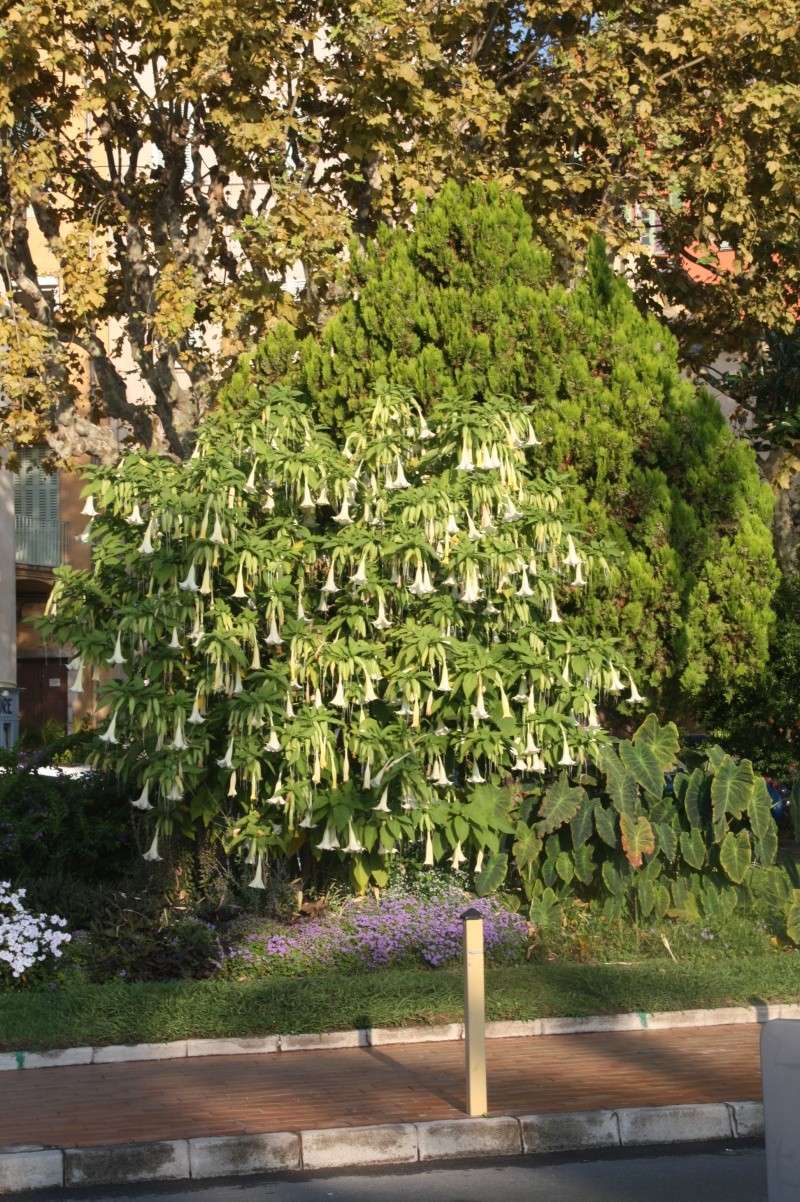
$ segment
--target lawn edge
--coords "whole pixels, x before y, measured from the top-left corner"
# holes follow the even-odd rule
[[[377,1047],[397,1044],[464,1040],[464,1025],[458,1022],[425,1026],[378,1028],[374,1027],[319,1033],[292,1034],[247,1038],[188,1039],[157,1043],[88,1046],[32,1052],[22,1051],[0,1053],[0,1072],[45,1068],[71,1067],[80,1065],[204,1057],[219,1055],[258,1055],[357,1047]],[[655,1012],[642,1011],[581,1017],[553,1017],[530,1020],[491,1021],[486,1024],[486,1037],[493,1039],[640,1030],[657,1030],[762,1023],[775,1019],[800,1019],[800,1003],[760,1003],[756,1005]]]
[[[0,1196],[45,1188],[107,1186],[166,1180],[205,1180],[262,1173],[323,1172],[336,1169],[526,1155],[538,1155],[704,1142],[753,1140],[764,1137],[763,1106],[758,1101],[743,1101],[461,1119],[256,1134],[88,1147],[0,1149]]]

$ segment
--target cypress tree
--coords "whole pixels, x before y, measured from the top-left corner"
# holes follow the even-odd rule
[[[537,430],[552,463],[571,473],[582,499],[582,522],[599,537],[612,537],[624,554],[612,594],[591,594],[578,620],[586,630],[620,636],[664,700],[699,711],[710,698],[727,698],[759,673],[766,660],[777,576],[770,532],[772,494],[759,478],[754,453],[731,433],[714,399],[680,374],[675,340],[656,317],[639,312],[628,284],[611,271],[601,242],[593,243],[573,287],[558,282],[549,254],[537,240],[519,197],[498,186],[475,184],[462,188],[451,182],[433,202],[419,207],[413,230],[383,228],[366,247],[353,246],[342,284],[349,297],[319,335],[303,337],[281,326],[261,345],[253,367],[258,378],[299,386],[323,423],[336,427],[366,407],[374,387],[382,382],[409,387],[425,410],[445,399],[470,405],[483,398],[508,396],[535,409]]]

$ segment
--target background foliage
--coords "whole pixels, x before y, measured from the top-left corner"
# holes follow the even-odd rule
[[[769,489],[760,483],[753,451],[733,436],[714,401],[680,375],[675,341],[661,322],[641,314],[627,285],[610,271],[601,244],[593,244],[581,279],[568,291],[558,282],[550,254],[535,237],[520,198],[496,186],[448,184],[436,200],[417,211],[413,231],[383,229],[362,251],[355,247],[342,286],[350,296],[318,335],[301,339],[287,326],[280,327],[263,344],[254,365],[255,379],[288,381],[301,388],[323,420],[333,426],[363,406],[374,383],[382,379],[409,386],[425,408],[444,395],[469,399],[508,394],[535,406],[537,430],[554,462],[569,470],[581,487],[583,521],[624,550],[625,568],[617,578],[614,599],[590,600],[581,619],[585,628],[620,635],[645,671],[649,686],[683,709],[719,695],[727,700],[763,667],[767,654],[772,595],[777,582],[769,528],[772,509]]]

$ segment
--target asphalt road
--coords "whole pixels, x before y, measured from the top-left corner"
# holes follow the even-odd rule
[[[325,1176],[303,1175],[293,1179],[253,1178],[194,1185],[58,1191],[31,1195],[38,1202],[767,1202],[764,1153],[762,1148],[713,1149],[656,1154],[615,1153],[592,1160],[574,1158],[549,1162],[539,1159],[375,1172],[347,1173]]]

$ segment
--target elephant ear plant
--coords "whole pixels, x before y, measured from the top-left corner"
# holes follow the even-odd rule
[[[60,569],[41,628],[49,640],[76,646],[70,687],[77,692],[91,673],[110,713],[98,740],[97,760],[130,783],[135,805],[152,816],[152,844],[146,858],[159,859],[159,838],[203,822],[254,865],[253,885],[262,885],[267,855],[295,853],[308,840],[315,852],[347,853],[357,887],[386,881],[386,856],[414,843],[428,865],[447,857],[456,868],[468,860],[477,869],[511,831],[508,778],[541,779],[561,768],[573,774],[597,757],[605,741],[597,709],[612,700],[642,701],[612,642],[571,631],[568,616],[588,589],[601,597],[609,562],[574,523],[568,478],[543,464],[532,411],[508,397],[444,398],[424,416],[408,391],[377,387],[370,407],[351,419],[336,438],[314,424],[307,407],[292,392],[275,386],[259,396],[246,360],[214,414],[202,425],[193,458],[183,463],[152,455],[130,454],[115,468],[86,469],[91,570]]]

